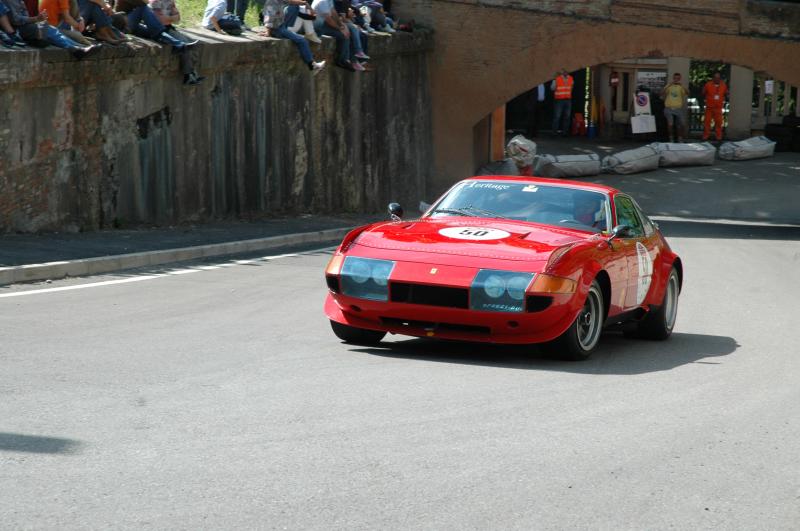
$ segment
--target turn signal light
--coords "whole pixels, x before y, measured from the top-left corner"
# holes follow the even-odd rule
[[[577,283],[571,279],[544,274],[537,274],[532,286],[528,291],[538,293],[574,293],[577,288]]]
[[[326,275],[333,275],[335,276],[340,274],[341,269],[345,256],[340,254],[334,254],[330,260],[326,268]]]

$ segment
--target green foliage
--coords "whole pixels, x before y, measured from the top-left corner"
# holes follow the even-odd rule
[[[690,66],[689,81],[691,86],[701,86],[711,79],[714,73],[719,72],[723,79],[728,79],[730,72],[730,66],[724,63],[709,61],[702,61],[692,60]]]
[[[181,14],[181,22],[179,25],[183,27],[189,27],[197,26],[202,20],[205,9],[207,4],[207,0],[176,0],[177,6]],[[254,27],[258,25],[258,13],[259,7],[255,5],[255,1],[251,0],[248,10],[245,17],[245,23],[247,26]]]

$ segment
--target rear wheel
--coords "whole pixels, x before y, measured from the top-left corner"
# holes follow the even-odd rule
[[[577,361],[587,359],[596,348],[600,338],[605,318],[605,314],[602,291],[597,281],[593,281],[588,293],[583,307],[577,317],[566,331],[555,340],[545,345],[548,351],[564,359]]]
[[[658,309],[652,311],[640,322],[635,330],[631,335],[634,337],[656,340],[665,340],[671,335],[676,319],[679,294],[680,290],[678,275],[676,269],[673,267],[668,278],[662,303]]]
[[[335,335],[344,342],[361,345],[375,345],[379,343],[387,333],[385,332],[376,331],[358,328],[347,325],[331,320],[330,325]]]

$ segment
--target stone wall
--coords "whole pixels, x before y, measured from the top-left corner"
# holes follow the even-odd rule
[[[218,36],[199,30],[198,67],[207,78],[201,86],[188,88],[181,84],[177,56],[160,45],[138,40],[132,45],[106,49],[78,63],[64,50],[0,51],[0,231],[89,230],[123,225],[166,224],[222,218],[309,212],[377,212],[392,199],[414,205],[423,195],[432,170],[431,117],[427,56],[434,44],[431,32],[373,37],[370,42],[374,71],[355,74],[330,66],[313,78],[289,41]],[[332,59],[333,41],[328,38],[322,48],[313,47],[319,58]]]

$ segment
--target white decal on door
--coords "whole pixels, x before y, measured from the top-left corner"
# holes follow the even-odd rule
[[[641,243],[637,242],[636,247],[638,263],[637,299],[636,304],[639,305],[643,302],[649,290],[651,284],[653,269],[653,261],[645,246]]]

